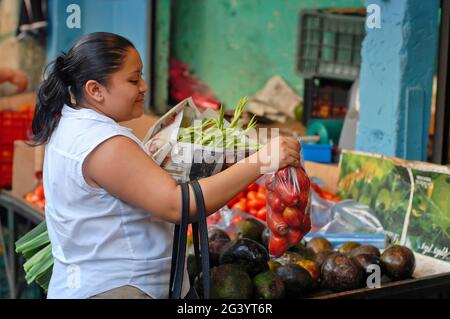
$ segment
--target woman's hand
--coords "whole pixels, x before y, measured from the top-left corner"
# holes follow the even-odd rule
[[[261,167],[262,173],[267,173],[272,172],[287,166],[292,166],[296,167],[300,166],[300,144],[297,139],[290,137],[279,136],[272,139],[265,145],[255,154],[257,157]]]

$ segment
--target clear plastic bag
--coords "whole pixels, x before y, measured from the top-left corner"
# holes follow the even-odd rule
[[[305,234],[309,232],[311,228],[311,191],[310,180],[303,168],[286,167],[278,171],[267,178],[266,183],[267,219],[267,224],[272,233],[269,240],[269,253],[274,256],[278,257],[290,247],[298,244]]]
[[[344,200],[335,204],[329,208],[328,219],[329,217],[329,222],[324,225],[318,231],[318,233],[325,234],[359,234],[380,233],[384,231],[383,226],[369,207],[353,200]]]

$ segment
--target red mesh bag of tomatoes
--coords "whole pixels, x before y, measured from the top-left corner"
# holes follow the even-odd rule
[[[311,228],[310,212],[311,210],[311,200],[310,181],[303,167],[286,167],[278,171],[266,179],[265,184],[266,188],[267,218],[266,222],[272,233],[269,239],[269,253],[274,256],[278,257],[290,247],[298,244],[305,234],[307,234]]]

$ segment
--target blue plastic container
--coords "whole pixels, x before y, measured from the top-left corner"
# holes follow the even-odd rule
[[[310,161],[322,163],[331,163],[332,161],[332,145],[326,144],[302,144],[302,149],[303,159],[307,161]]]

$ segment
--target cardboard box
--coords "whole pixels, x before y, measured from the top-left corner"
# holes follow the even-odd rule
[[[34,147],[29,145],[24,141],[19,140],[14,142],[13,174],[12,188],[11,192],[15,197],[22,198],[36,187],[38,182],[37,175],[38,173],[42,172],[44,153],[44,146],[40,146]]]
[[[36,97],[34,92],[30,93],[26,93],[9,96],[1,97],[0,100],[0,111],[11,110],[19,110],[23,107],[28,106],[35,106]]]

